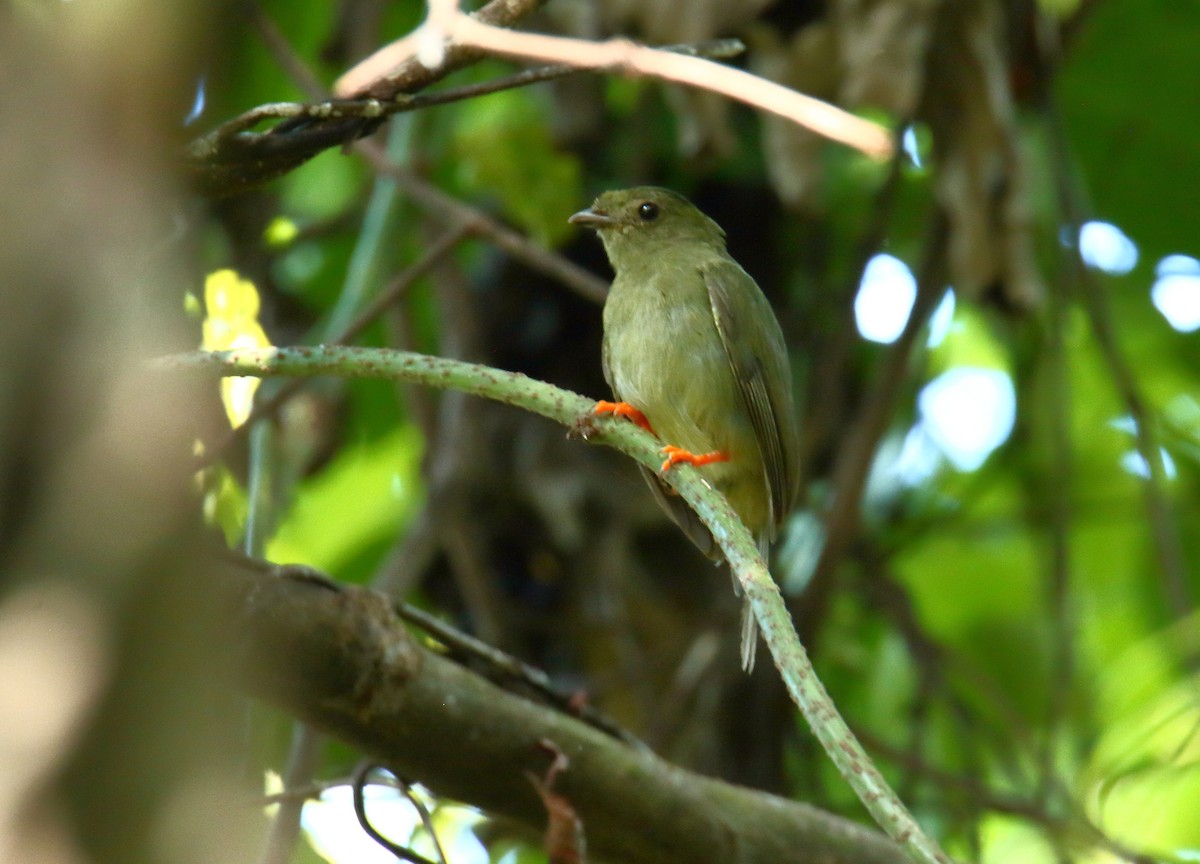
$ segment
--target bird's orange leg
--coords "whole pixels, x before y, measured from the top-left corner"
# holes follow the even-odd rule
[[[672,445],[667,445],[659,451],[667,456],[661,467],[660,472],[665,473],[672,467],[678,464],[689,464],[697,467],[717,462],[729,461],[730,457],[726,451],[716,451],[700,454],[694,454],[682,448]]]
[[[614,416],[626,418],[652,434],[656,434],[648,420],[642,412],[626,402],[612,402],[601,400],[593,407],[593,412],[597,414],[613,414]]]
[[[659,471],[664,473],[677,464],[689,464],[697,467],[717,462],[728,461],[730,457],[726,451],[715,451],[699,454],[695,454],[683,448],[673,445],[666,445],[659,451],[667,457]],[[624,417],[652,434],[656,434],[648,420],[640,410],[625,402],[611,402],[602,400],[597,402],[593,409],[594,414],[611,414],[618,417]]]

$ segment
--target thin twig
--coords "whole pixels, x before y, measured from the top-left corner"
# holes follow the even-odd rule
[[[326,100],[329,95],[328,88],[324,86],[309,66],[295,51],[271,18],[267,15],[258,3],[251,3],[247,9],[246,13],[260,37],[289,77],[313,100]]]
[[[592,302],[602,303],[607,294],[608,283],[576,264],[536,243],[489,216],[453,198],[414,174],[390,162],[380,146],[375,141],[359,141],[354,148],[362,153],[374,169],[393,179],[420,205],[452,225],[465,226],[474,234],[483,238],[525,265],[562,284]]]
[[[1051,561],[1047,581],[1048,614],[1053,638],[1046,728],[1038,761],[1041,775],[1038,796],[1043,802],[1052,790],[1058,739],[1069,705],[1074,670],[1075,624],[1071,609],[1071,577],[1070,532],[1072,521],[1071,497],[1073,470],[1073,454],[1070,435],[1071,387],[1064,335],[1068,326],[1069,299],[1063,289],[1066,279],[1056,281],[1049,294],[1049,325],[1044,355],[1048,367],[1047,398],[1040,400],[1043,411],[1049,418],[1049,460],[1044,467],[1049,479],[1049,489],[1043,477],[1037,478],[1038,492],[1047,494],[1048,522]],[[1074,269],[1067,258],[1074,256],[1060,244],[1060,257],[1066,264],[1065,270]]]
[[[891,419],[919,335],[923,330],[927,319],[942,295],[946,264],[945,251],[948,223],[945,213],[939,208],[934,215],[918,277],[917,295],[903,333],[890,347],[872,385],[861,400],[857,416],[849,426],[851,432],[840,449],[832,476],[833,493],[830,506],[825,515],[825,540],[812,578],[815,583],[823,584],[832,570],[842,558],[859,529],[861,500],[878,445]]]
[[[1195,604],[1183,551],[1166,490],[1167,479],[1158,432],[1158,421],[1148,407],[1139,382],[1120,347],[1106,294],[1082,259],[1078,242],[1079,232],[1085,220],[1080,197],[1069,171],[1072,162],[1060,114],[1054,102],[1052,88],[1046,88],[1043,112],[1050,134],[1057,191],[1064,224],[1069,227],[1073,239],[1072,272],[1080,291],[1092,329],[1117,391],[1134,421],[1135,446],[1146,468],[1143,487],[1152,540],[1164,585],[1164,594],[1173,614],[1180,620],[1195,610]]]
[[[260,864],[285,864],[293,860],[295,847],[300,831],[301,814],[310,796],[293,795],[279,802],[279,808],[272,821],[260,860]],[[293,726],[293,735],[283,780],[285,793],[300,788],[306,789],[311,786],[320,756],[323,737],[309,725],[297,722]]]
[[[323,781],[315,780],[309,783],[286,788],[279,792],[264,795],[254,800],[255,805],[264,806],[300,799],[307,801],[319,800],[326,791],[344,786],[349,786],[352,782],[353,777],[344,777],[338,779]]]
[[[493,55],[654,77],[714,92],[784,118],[824,136],[853,147],[879,160],[890,157],[893,145],[886,129],[837,107],[751,73],[703,59],[639,45],[623,38],[602,42],[518,31],[494,26],[459,11],[456,4],[430,3],[429,17],[416,31],[388,46],[343,76],[334,89],[339,93],[359,92],[383,68],[414,57],[434,68],[440,68],[448,45],[479,50]]]
[[[1023,817],[1042,826],[1052,835],[1062,835],[1068,837],[1083,835],[1087,841],[1132,864],[1155,864],[1162,859],[1129,848],[1107,836],[1102,830],[1080,813],[1076,812],[1067,817],[1052,814],[1040,800],[1023,798],[998,792],[988,788],[976,775],[954,773],[930,764],[908,752],[893,746],[883,739],[866,730],[857,730],[860,737],[871,750],[883,758],[922,775],[943,789],[954,788],[962,790],[976,806],[984,810]]]
[[[892,158],[887,174],[874,197],[867,225],[856,243],[851,275],[826,301],[835,317],[813,335],[822,341],[816,348],[808,382],[812,389],[809,404],[814,407],[805,417],[811,421],[805,431],[806,457],[811,457],[813,448],[824,448],[832,445],[832,439],[843,427],[863,431],[862,423],[849,423],[844,416],[847,374],[857,331],[855,324],[854,298],[870,258],[882,248],[889,219],[894,209],[903,174],[903,154],[898,151]],[[797,625],[811,651],[819,644],[821,622],[826,620],[825,610],[832,595],[835,569],[830,558],[823,564],[819,555],[812,573],[806,574],[806,591],[792,603]],[[895,398],[880,385],[857,407],[861,415],[882,396]],[[838,465],[847,464],[852,440],[839,442]],[[824,525],[844,524],[844,517],[831,511],[824,516]],[[839,531],[831,539],[834,544],[849,543],[852,538]],[[840,484],[832,499],[837,502],[847,494]],[[869,452],[855,457],[870,460],[878,441],[877,437]],[[847,488],[852,479],[844,470],[840,475],[835,471]],[[859,498],[866,478],[865,472],[859,480]],[[822,549],[829,549],[830,538],[826,535]],[[894,139],[899,142],[902,132],[898,127]],[[846,499],[846,506],[853,505],[857,513],[857,503]],[[915,306],[909,316],[918,314]]]
[[[567,694],[557,689],[546,673],[488,644],[454,628],[432,615],[405,603],[396,603],[395,608],[399,617],[425,631],[447,647],[459,659],[473,657],[486,663],[488,671],[487,677],[494,682],[500,677],[523,684],[549,704],[580,719],[611,737],[637,748],[649,750],[647,745],[602,712],[587,703],[579,703],[578,694]]]
[[[589,70],[574,65],[558,63],[528,69],[521,72],[488,81],[441,90],[413,97],[415,101],[412,107],[424,108],[474,98],[507,90],[560,79]],[[700,43],[658,46],[656,50],[692,57],[706,58],[712,60],[735,57],[745,51],[745,45],[738,39],[718,39]]]
[[[395,777],[400,789],[417,812],[422,824],[430,838],[435,850],[439,864],[447,864],[447,858],[439,838],[429,810],[415,793],[411,785],[401,777]]]
[[[397,857],[415,864],[435,864],[433,862],[410,849],[395,843],[378,831],[370,821],[366,813],[364,789],[373,770],[383,767],[369,761],[363,761],[355,770],[352,783],[353,797],[353,804],[356,816],[363,831],[377,843]],[[428,814],[423,805],[419,806],[406,784],[400,781],[402,790],[417,809],[423,824],[427,824]],[[429,831],[440,857],[440,864],[445,864],[445,858],[435,832]]]

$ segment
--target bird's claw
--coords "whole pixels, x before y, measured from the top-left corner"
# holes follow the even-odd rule
[[[597,402],[593,409],[594,414],[610,414],[625,418],[654,435],[654,431],[645,415],[638,409],[626,402],[611,402],[603,400]]]
[[[707,453],[695,454],[683,448],[673,445],[667,445],[659,450],[667,457],[660,468],[660,473],[664,474],[677,464],[688,464],[697,467],[717,462],[728,461],[729,455],[724,451],[712,451]]]

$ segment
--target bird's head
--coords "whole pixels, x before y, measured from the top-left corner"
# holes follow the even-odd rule
[[[660,254],[670,248],[685,248],[696,243],[724,248],[724,231],[684,197],[670,190],[658,187],[642,186],[628,189],[605,192],[598,197],[589,208],[573,214],[569,219],[571,223],[593,228],[600,235],[611,263],[618,270],[633,257]]]

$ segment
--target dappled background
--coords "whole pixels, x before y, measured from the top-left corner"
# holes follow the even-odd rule
[[[599,299],[610,273],[598,242],[565,222],[603,189],[653,182],[685,193],[727,230],[730,251],[764,288],[784,326],[803,406],[804,494],[773,553],[772,567],[819,674],[849,722],[919,820],[958,858],[991,861],[1193,860],[1200,852],[1200,680],[1200,545],[1200,234],[1196,213],[1200,9],[1189,3],[855,0],[708,3],[548,0],[517,26],[592,39],[621,35],[660,45],[739,37],[748,51],[727,61],[864,114],[893,131],[898,156],[882,163],[725,99],[643,79],[585,73],[395,115],[357,145],[334,146],[269,182],[221,189],[193,150],[182,173],[206,193],[168,198],[170,216],[143,234],[146,255],[174,255],[185,275],[141,283],[177,350],[348,341],[478,361],[601,398]],[[739,604],[726,575],[696,552],[657,507],[630,460],[572,439],[550,421],[479,399],[384,382],[316,379],[297,387],[227,380],[187,404],[199,462],[193,513],[238,550],[384,589],[548,673],[563,691],[580,693],[667,758],[691,769],[867,819],[787,698],[770,662],[743,676],[737,658]],[[351,64],[420,23],[425,7],[413,1],[269,2],[214,11],[212,32],[176,61],[152,146],[165,163],[192,138],[260,103],[317,100]],[[294,784],[346,776],[359,756],[260,706],[248,707],[239,762],[254,780],[287,773]],[[451,861],[542,860],[537,838],[437,801]],[[365,860],[344,801],[306,807],[302,848],[293,852],[282,819],[263,860]],[[485,58],[435,86],[464,87],[513,73],[514,63]],[[9,25],[43,28],[40,13],[24,10]],[[246,424],[254,396],[270,407]],[[80,154],[83,164],[103,172],[101,155]]]

